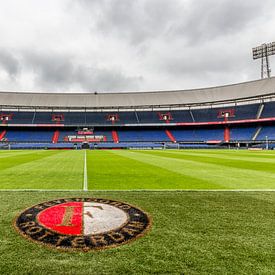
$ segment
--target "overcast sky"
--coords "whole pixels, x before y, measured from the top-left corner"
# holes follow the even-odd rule
[[[260,61],[252,61],[251,47],[275,40],[275,0],[113,0],[0,0],[0,91],[49,91],[80,92],[135,91],[183,89],[221,85],[257,79],[260,77]],[[275,74],[275,60],[272,56],[271,63]]]

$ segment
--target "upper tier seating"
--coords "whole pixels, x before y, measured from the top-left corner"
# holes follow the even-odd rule
[[[275,102],[267,102],[269,103],[265,103],[264,106],[264,107],[261,117],[266,118],[271,117],[275,117]]]
[[[12,117],[10,121],[7,122],[10,124],[32,124],[34,119],[35,113],[36,112],[12,112]]]
[[[118,124],[123,123],[128,123],[135,124],[141,122],[139,121],[139,117],[137,113],[137,112],[133,111],[135,112],[119,112],[118,115],[118,121],[114,123]]]
[[[259,104],[253,104],[249,105],[244,105],[229,107],[222,108],[204,109],[196,109],[192,110],[192,112],[195,122],[206,122],[219,121],[223,121],[225,117],[219,117],[219,113],[222,111],[230,111],[232,110],[233,115],[227,119],[230,120],[234,120],[251,119],[255,119],[256,117],[259,106]]]
[[[153,111],[151,112],[145,111],[143,112],[136,112],[139,120],[139,123],[159,123],[161,122],[159,116],[157,112],[153,112]]]
[[[52,121],[52,113],[38,112],[36,112],[34,117],[33,122],[35,124],[47,124],[56,123]]]
[[[235,120],[250,119],[255,119],[257,115],[258,110],[260,105],[258,104],[252,104],[250,105],[237,106],[233,109],[235,109]]]
[[[208,122],[224,120],[224,118],[218,118],[218,113],[219,113],[218,109],[198,109],[194,110],[191,110],[192,113],[194,118],[194,122]]]
[[[63,123],[67,125],[85,125],[85,113],[83,112],[67,112],[69,113],[64,113],[64,121]]]
[[[179,110],[177,111],[172,111],[170,112],[172,117],[171,123],[184,122],[194,122],[192,116],[191,117],[191,112],[188,110]]]
[[[176,123],[209,122],[222,121],[226,119],[221,114],[228,111],[231,113],[227,120],[235,120],[256,119],[260,104],[251,104],[249,105],[244,105],[221,108],[211,108],[186,110],[166,111],[151,111],[105,112],[64,112],[60,114],[49,112],[8,112],[4,115],[11,115],[11,119],[1,123],[16,124],[61,124],[79,126],[116,125],[133,124]],[[275,117],[275,102],[266,103],[261,118],[271,117]],[[54,115],[59,115],[63,118],[59,121],[54,119]],[[169,115],[168,121],[162,118],[165,113]],[[111,121],[110,116],[114,116],[117,118]]]

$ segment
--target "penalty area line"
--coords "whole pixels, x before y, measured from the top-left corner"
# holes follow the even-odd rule
[[[84,158],[84,171],[83,186],[83,191],[88,191],[88,183],[87,168],[87,158],[86,151],[85,149]]]

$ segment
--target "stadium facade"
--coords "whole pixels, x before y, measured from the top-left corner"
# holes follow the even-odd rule
[[[0,92],[0,147],[5,148],[139,148],[210,148],[234,146],[241,147],[256,147],[267,146],[267,141],[271,149],[275,140],[275,77],[237,84],[209,88],[188,90],[145,92],[113,93],[37,93],[15,92]]]

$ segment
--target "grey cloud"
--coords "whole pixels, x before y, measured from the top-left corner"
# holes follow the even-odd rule
[[[83,85],[83,88],[90,89],[90,91],[92,86],[96,91],[113,91],[138,90],[138,89],[143,81],[143,76],[129,76],[125,74],[121,71],[117,69],[111,68],[113,69],[101,68],[91,68],[77,67],[76,79]]]
[[[143,80],[142,76],[129,76],[125,74],[120,70],[116,68],[110,68],[90,67],[83,65],[77,63],[72,56],[53,53],[49,55],[44,53],[36,53],[32,52],[27,54],[23,57],[25,69],[33,72],[35,76],[35,81],[38,86],[48,88],[46,89],[60,90],[69,89],[73,87],[80,87],[81,90],[90,91],[108,91],[134,89],[134,87],[138,87]]]
[[[158,66],[165,70],[169,73],[175,75],[184,74],[193,74],[197,72],[201,72],[202,73],[206,72],[218,74],[221,71],[226,73],[230,71],[235,70],[241,66],[246,65],[241,58],[244,53],[242,52],[236,52],[233,57],[227,53],[222,51],[223,48],[217,47],[211,51],[207,49],[201,49],[195,53],[191,50],[185,52],[185,51],[176,55],[172,56],[171,55],[163,57]],[[243,51],[247,49],[242,49]]]
[[[220,84],[251,79],[258,77],[257,65],[252,63],[250,49],[255,44],[249,44],[249,40],[254,41],[257,34],[254,37],[249,34],[250,30],[262,20],[268,17],[269,9],[271,10],[271,1],[260,2],[255,0],[250,1],[204,0],[206,1],[192,1],[189,6],[186,6],[186,13],[181,20],[176,20],[175,24],[171,25],[170,31],[168,35],[169,39],[169,43],[162,43],[162,48],[152,60],[156,68],[163,74],[169,75],[169,78],[178,79],[177,83],[190,83],[194,86],[204,80],[205,85],[213,80]],[[174,88],[181,88],[180,85]],[[194,76],[199,78],[197,81]]]
[[[151,74],[157,78],[157,74],[165,75],[172,80],[166,87],[173,89],[181,88],[185,85],[197,86],[202,80],[195,80],[194,75],[206,80],[202,82],[207,86],[207,80],[212,84],[216,78],[216,83],[229,83],[234,80],[256,77],[255,72],[255,67],[250,66],[250,58],[248,54],[250,45],[240,48],[238,39],[238,35],[242,33],[247,34],[248,30],[265,18],[267,18],[272,6],[272,0],[261,2],[257,0],[218,0],[187,1],[175,0],[171,1],[163,0],[148,1],[144,0],[131,1],[125,0],[103,0],[97,1],[81,0],[80,2],[87,12],[92,11],[96,15],[93,22],[97,29],[93,29],[93,33],[99,32],[110,39],[118,40],[124,44],[128,44],[135,49],[134,54],[143,59],[146,77]],[[159,89],[161,84],[161,80],[153,89]],[[193,83],[189,82],[191,78]]]
[[[194,52],[190,49],[174,56],[169,55],[167,56],[163,56],[162,60],[156,61],[159,64],[155,65],[161,70],[163,74],[167,74],[172,79],[176,81],[180,79],[180,83],[185,82],[186,88],[192,87],[205,86],[209,85],[213,86],[232,83],[250,79],[257,78],[257,68],[256,64],[253,65],[252,56],[250,60],[248,54],[250,49],[243,48],[238,50],[233,47],[231,51],[224,51],[219,47],[223,45],[215,46],[211,45],[210,47],[205,49],[199,48],[199,52]],[[181,88],[180,86],[176,88]]]
[[[166,0],[149,0],[151,1],[143,0],[132,1],[124,0],[106,0],[96,1],[83,0],[79,1],[86,10],[87,11],[92,11],[99,14],[96,26],[102,34],[111,36],[114,35],[129,41],[133,45],[137,45],[146,41],[154,39],[164,34],[169,30],[170,24],[181,16],[181,12],[184,7],[180,0],[171,2]]]
[[[68,0],[52,1],[53,5],[43,1],[43,13],[39,10],[35,0],[28,5],[24,1],[14,0],[19,5],[19,12],[8,14],[4,9],[12,11],[10,2],[6,1],[1,9],[0,26],[7,26],[0,29],[1,42],[0,61],[0,81],[1,89],[31,89],[35,90],[104,91],[178,89],[193,87],[202,83],[207,86],[216,82],[220,84],[258,78],[259,64],[251,60],[250,48],[273,39],[272,25],[274,25],[275,11],[273,0],[196,0]],[[21,24],[21,18],[28,18],[28,24]],[[7,78],[3,71],[11,78]]]
[[[267,0],[263,2],[256,0],[230,0],[219,0],[187,1],[175,0],[171,1],[163,0],[138,0],[134,1],[124,0],[98,0],[94,1],[86,0],[79,1],[86,11],[91,13],[91,16],[98,15],[94,20],[99,31],[106,35],[110,36],[114,35],[129,41],[132,44],[139,44],[156,38],[173,40],[180,39],[189,43],[199,42],[231,34],[235,34],[243,30],[248,24],[256,19],[263,13],[267,13],[272,4],[272,0]]]
[[[206,0],[204,1],[193,1],[183,16],[183,20],[179,20],[173,28],[172,33],[182,35],[190,44],[198,42],[207,41],[231,34],[235,35],[240,32],[252,22],[256,20],[260,14],[268,12],[270,1],[263,2],[256,0],[242,1],[234,0],[230,1],[226,0]]]
[[[17,57],[10,52],[3,49],[1,49],[0,52],[0,66],[10,77],[11,78],[16,78],[20,71],[20,67],[19,62]]]

